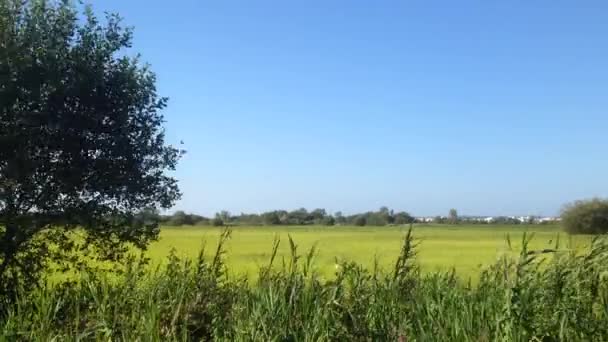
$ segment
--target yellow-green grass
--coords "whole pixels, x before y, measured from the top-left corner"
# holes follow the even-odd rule
[[[315,244],[318,250],[314,263],[317,271],[326,277],[331,277],[336,268],[336,259],[354,261],[372,268],[376,258],[383,269],[390,269],[398,255],[407,227],[351,227],[294,226],[290,227],[232,227],[232,237],[227,245],[227,264],[232,275],[246,274],[251,277],[255,275],[260,266],[267,265],[275,236],[281,239],[277,263],[289,255],[288,234],[297,243],[300,254],[304,254]],[[504,253],[517,253],[524,232],[533,233],[534,237],[530,245],[531,249],[542,249],[555,247],[556,239],[560,239],[560,248],[581,248],[590,243],[590,236],[570,236],[562,232],[559,226],[529,225],[415,225],[414,236],[420,243],[418,250],[418,262],[424,272],[454,268],[462,279],[477,278],[480,268],[492,264]],[[148,255],[154,264],[164,261],[173,247],[180,256],[196,257],[204,242],[208,254],[213,254],[221,229],[208,227],[166,227],[161,230],[160,239],[149,247]],[[508,246],[506,239],[509,234],[512,244],[512,250]]]

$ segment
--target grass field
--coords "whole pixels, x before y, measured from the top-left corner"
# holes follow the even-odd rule
[[[578,248],[591,243],[589,236],[566,237],[557,226],[415,226],[414,233],[420,243],[418,259],[411,259],[412,238],[404,239],[406,228],[390,227],[363,228],[349,227],[236,227],[226,247],[227,255],[214,251],[223,230],[209,227],[164,228],[159,241],[152,245],[149,254],[155,263],[167,262],[152,270],[130,262],[123,273],[105,275],[83,271],[74,282],[32,289],[16,296],[15,301],[0,317],[0,341],[106,341],[110,340],[133,341],[405,341],[608,341],[608,240],[598,237],[589,248]],[[300,256],[316,243],[318,248],[316,263],[319,273],[309,273],[306,258],[297,259],[289,253],[288,233],[300,246]],[[285,255],[286,267],[259,268],[267,264],[275,236],[282,238],[279,260]],[[398,264],[387,272],[369,272],[364,269],[373,265],[374,255],[384,268]],[[559,235],[561,249],[576,248],[578,253],[563,253],[552,250]],[[166,258],[175,247],[179,255],[192,258],[195,263],[178,258]],[[524,232],[534,233],[535,238],[520,249]],[[196,258],[203,240],[207,241],[206,257]],[[232,275],[249,274],[249,281]],[[511,250],[505,240],[508,234],[512,238]],[[460,277],[447,270],[455,267]],[[334,257],[342,259],[337,268]]]
[[[353,261],[372,267],[376,257],[381,267],[391,268],[397,256],[407,227],[353,227],[293,226],[291,227],[240,227],[232,228],[232,237],[227,247],[227,262],[232,273],[254,275],[260,267],[267,264],[275,235],[281,239],[280,256],[286,256],[289,250],[288,235],[295,241],[301,254],[305,254],[315,244],[318,250],[315,262],[318,272],[328,278],[335,273],[335,259]],[[494,263],[501,254],[510,252],[506,239],[507,234],[511,237],[513,249],[517,250],[524,232],[534,233],[531,248],[538,249],[549,248],[555,246],[556,239],[560,239],[560,248],[581,247],[591,240],[584,236],[571,237],[561,231],[560,226],[522,225],[416,225],[414,229],[414,237],[420,242],[418,261],[423,271],[444,270],[454,267],[461,278],[466,279],[477,275],[480,267]],[[162,229],[159,241],[152,244],[148,254],[154,263],[162,262],[174,247],[179,255],[195,257],[204,242],[210,254],[222,229],[207,227],[171,227]]]

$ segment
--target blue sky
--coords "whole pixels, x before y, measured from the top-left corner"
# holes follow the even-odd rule
[[[135,30],[133,52],[139,52],[157,74],[160,93],[171,98],[166,112],[168,141],[175,143],[183,140],[188,151],[175,172],[185,196],[174,208],[208,215],[225,208],[233,213],[304,207],[351,213],[385,206],[419,215],[445,214],[453,206],[462,214],[557,214],[562,204],[576,199],[608,195],[608,7],[607,1],[293,1],[180,1],[106,0],[95,3],[95,10],[119,12]]]

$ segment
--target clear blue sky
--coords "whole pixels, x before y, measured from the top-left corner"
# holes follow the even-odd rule
[[[208,215],[225,208],[233,213],[304,207],[351,213],[385,206],[419,215],[445,214],[453,206],[462,214],[557,214],[563,203],[577,199],[608,194],[608,1],[325,1],[145,1],[103,0],[94,4],[96,11],[118,11],[135,30],[134,48],[157,74],[160,93],[171,98],[166,113],[168,138],[173,144],[183,140],[188,151],[175,174],[185,195],[175,208]]]

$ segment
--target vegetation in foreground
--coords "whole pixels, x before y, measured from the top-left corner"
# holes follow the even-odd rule
[[[155,74],[137,58],[130,58],[124,51],[131,46],[132,30],[123,27],[119,16],[108,14],[105,23],[100,22],[88,6],[81,17],[73,1],[21,0],[0,0],[0,296],[11,296],[15,288],[34,285],[53,263],[63,268],[82,267],[90,257],[102,262],[120,261],[134,247],[143,249],[158,236],[158,223],[138,220],[135,214],[148,208],[170,208],[181,196],[176,179],[166,174],[175,168],[183,152],[165,143],[163,110],[167,101],[157,93]],[[72,238],[76,230],[83,238],[77,241]]]
[[[260,268],[258,280],[250,284],[245,278],[229,278],[224,261],[224,246],[229,235],[227,230],[209,257],[203,250],[196,260],[179,258],[172,254],[167,265],[151,270],[134,259],[117,280],[98,274],[83,274],[78,282],[35,290],[21,295],[15,305],[5,309],[0,324],[2,340],[156,340],[314,341],[322,340],[515,341],[587,341],[608,339],[608,240],[595,238],[589,248],[578,252],[558,249],[528,250],[530,235],[523,236],[521,253],[515,257],[504,256],[492,266],[482,271],[476,286],[459,281],[454,271],[421,274],[416,262],[415,243],[409,230],[405,236],[400,254],[390,271],[369,270],[356,263],[339,262],[334,280],[324,282],[314,270],[314,248],[301,254],[293,240],[289,239],[291,257],[280,260],[276,255],[280,242],[276,239],[267,265]]]

